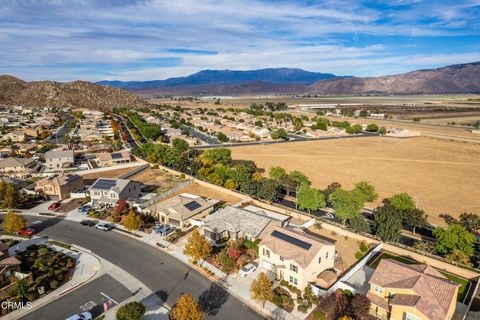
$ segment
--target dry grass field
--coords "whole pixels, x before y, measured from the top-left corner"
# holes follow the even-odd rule
[[[148,168],[128,178],[140,182],[144,185],[151,188],[151,190],[159,194],[160,194],[174,187],[185,180],[180,178],[165,171],[160,169]]]
[[[355,183],[363,180],[371,182],[376,188],[380,196],[377,204],[384,198],[399,192],[407,192],[418,198],[419,206],[429,214],[429,220],[435,224],[445,224],[440,214],[449,214],[456,217],[464,211],[480,213],[480,147],[475,144],[439,140],[423,137],[406,139],[384,138],[366,138],[301,142],[276,145],[237,147],[232,149],[232,154],[235,159],[250,159],[255,161],[259,167],[267,169],[277,165],[289,170],[300,170],[310,177],[315,187],[324,188],[333,181],[337,181],[347,188],[352,188]]]

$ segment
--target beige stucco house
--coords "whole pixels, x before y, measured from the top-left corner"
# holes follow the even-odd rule
[[[205,199],[199,196],[184,193],[156,203],[149,206],[144,210],[156,218],[161,222],[182,228],[186,227],[190,225],[190,219],[201,219],[207,216],[219,202],[218,200],[210,199]]]
[[[380,319],[403,320],[448,320],[452,319],[455,309],[459,285],[449,280],[442,274],[430,266],[423,264],[408,265],[395,260],[387,259],[382,259],[378,265],[369,281],[370,289],[367,295],[371,302],[371,314]]]
[[[287,281],[302,290],[310,283],[315,284],[317,279],[323,271],[334,268],[335,244],[332,242],[279,226],[268,229],[259,245],[259,254],[261,266],[276,273],[278,279]]]
[[[75,159],[73,150],[52,150],[45,153],[45,160],[47,169],[52,170],[67,168],[73,166]]]
[[[50,176],[36,182],[36,189],[51,197],[59,198],[57,200],[63,200],[69,198],[72,192],[80,192],[83,190],[84,186],[83,178],[81,176],[72,174],[60,174],[58,175]]]

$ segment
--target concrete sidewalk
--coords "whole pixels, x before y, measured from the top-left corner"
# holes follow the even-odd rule
[[[76,263],[74,273],[71,279],[58,288],[44,296],[32,302],[32,308],[15,310],[7,315],[5,319],[17,319],[61,297],[69,292],[93,279],[97,275],[101,268],[101,260],[89,252],[83,249],[75,247],[69,249],[49,244],[46,238],[34,237],[32,239],[24,240],[9,249],[9,252],[14,256],[16,251],[24,251],[29,245],[39,245],[43,244],[59,252],[61,252],[77,260]],[[2,236],[2,238],[12,238],[10,237]]]
[[[299,313],[295,309],[291,314],[268,301],[263,305],[258,303],[251,298],[249,289],[251,281],[257,277],[253,275],[250,275],[242,281],[233,276],[228,276],[217,268],[205,261],[200,261],[197,266],[193,266],[211,280],[221,286],[231,294],[248,305],[267,318],[284,319],[288,320],[305,319],[307,315]],[[168,253],[187,265],[192,266],[190,262],[190,258],[183,253],[183,248],[186,238],[181,239],[176,245],[163,239],[160,235],[153,233],[147,233],[140,231],[136,231],[134,235],[121,225],[110,223],[116,227],[112,231],[117,232],[164,251]],[[152,319],[162,318],[168,319],[168,311],[170,308],[162,303],[158,297],[150,295],[147,288],[144,292],[140,291],[132,298],[123,302],[122,304],[132,301],[140,301],[146,305],[148,316]],[[57,214],[67,220],[79,222],[86,219],[99,220],[91,218],[81,213],[75,209],[65,214]],[[105,314],[105,319],[115,319],[115,313],[120,305],[108,310]],[[25,214],[38,215],[39,210],[28,210],[22,212]],[[202,268],[206,268],[214,273],[214,277],[207,275]],[[262,269],[258,267],[257,274]],[[130,286],[126,285],[127,289]]]

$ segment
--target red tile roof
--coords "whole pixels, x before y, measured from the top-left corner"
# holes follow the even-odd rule
[[[443,275],[429,265],[410,265],[399,262],[395,260],[383,259],[378,265],[369,282],[369,283],[389,289],[409,289],[416,293],[407,298],[402,295],[395,300],[396,295],[392,300],[390,304],[405,305],[412,305],[430,319],[446,319],[451,302],[456,300],[456,295],[458,284],[449,280]]]

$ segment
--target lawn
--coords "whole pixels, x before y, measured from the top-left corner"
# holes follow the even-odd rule
[[[471,284],[469,280],[455,276],[449,273],[443,271],[437,270],[442,274],[450,280],[460,285],[458,292],[457,301],[463,302],[469,290]],[[376,268],[382,259],[391,259],[407,264],[418,264],[418,262],[408,258],[392,254],[386,252],[382,252],[377,258],[367,264],[372,268]]]
[[[469,290],[471,284],[470,281],[462,278],[460,278],[446,272],[440,271],[440,273],[441,273],[450,280],[459,284],[460,286],[458,290],[458,292],[457,301],[462,302],[463,302]]]
[[[382,259],[390,259],[398,261],[407,264],[414,264],[419,263],[411,259],[404,257],[384,252],[383,252],[372,261],[370,262],[369,260],[368,265],[369,266],[373,268],[376,268]]]

